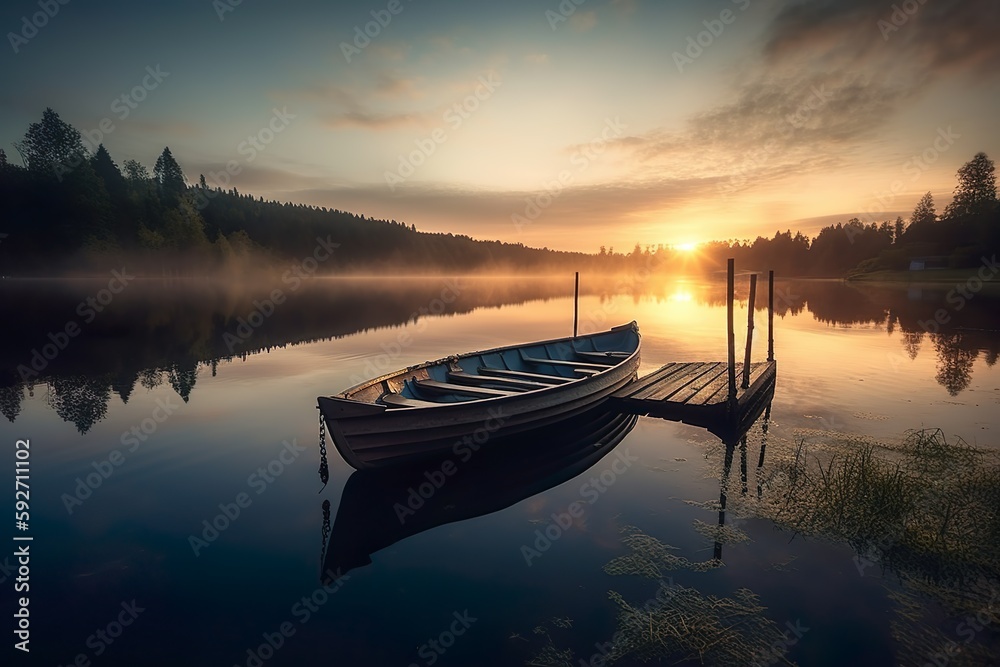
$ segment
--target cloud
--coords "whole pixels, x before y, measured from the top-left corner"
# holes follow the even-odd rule
[[[459,58],[470,58],[474,56],[474,50],[467,46],[460,46],[458,40],[453,36],[436,36],[428,39],[428,44],[432,47],[424,58],[425,62],[438,62],[442,59]]]
[[[1000,4],[983,0],[928,0],[911,15],[893,15],[892,3],[872,3],[868,0],[793,0],[775,8],[757,43],[758,52],[742,52],[735,84],[719,102],[691,116],[679,127],[650,129],[611,140],[605,160],[631,165],[611,183],[567,186],[526,230],[516,231],[510,215],[524,213],[525,202],[539,193],[522,191],[495,191],[413,182],[389,192],[383,183],[332,187],[321,179],[291,174],[260,183],[275,189],[271,196],[413,222],[421,229],[462,230],[479,237],[519,241],[565,239],[570,246],[609,227],[656,220],[674,230],[689,213],[717,207],[720,215],[749,218],[744,206],[752,197],[725,204],[719,195],[739,193],[748,188],[795,183],[799,177],[888,159],[869,148],[883,139],[889,126],[936,84],[959,77],[976,83],[994,79],[1000,71]],[[430,84],[414,75],[418,72],[397,64],[371,74],[357,87],[322,85],[302,92],[322,105],[321,119],[330,127],[359,127],[377,131],[424,123],[439,117],[433,113],[389,103],[426,97],[441,104],[466,90],[475,77],[430,78]],[[432,60],[467,64],[453,38],[435,38],[431,47]],[[593,30],[599,21],[596,12],[577,10],[569,22],[575,31]],[[531,65],[547,65],[548,53],[532,52],[514,56]],[[635,3],[629,0],[611,0],[612,9],[624,13]],[[822,222],[847,220],[853,213],[824,218]],[[801,221],[819,226],[820,219]],[[570,154],[582,147],[568,146]]]
[[[422,77],[415,77],[409,78],[383,72],[376,75],[375,91],[381,95],[387,97],[403,97],[411,99],[420,99],[426,95],[420,87],[424,80]]]
[[[451,37],[440,35],[429,38],[428,42],[438,51],[451,53],[456,49],[455,40]]]
[[[433,128],[438,124],[443,113],[481,86],[481,77],[503,80],[501,72],[510,58],[505,54],[493,54],[486,58],[470,59],[461,55],[462,49],[457,49],[445,74],[432,67],[396,66],[371,67],[356,76],[331,79],[328,73],[323,80],[314,81],[288,89],[271,91],[272,98],[286,102],[297,101],[297,107],[330,129],[357,128],[375,131],[393,130],[406,127]],[[438,48],[454,48],[452,40],[440,37]]]
[[[435,111],[378,111],[361,102],[357,94],[345,87],[328,84],[313,84],[282,94],[282,98],[293,97],[320,103],[323,108],[316,115],[326,127],[337,128],[354,127],[376,131],[397,129],[403,127],[427,127],[439,114]],[[422,97],[422,93],[416,88],[417,79],[406,79],[387,74],[376,76],[375,89],[389,98],[407,96],[413,98]]]
[[[668,173],[684,179],[722,179],[727,192],[734,192],[751,184],[760,185],[810,171],[833,169],[850,156],[859,144],[874,137],[893,108],[908,95],[907,91],[883,86],[872,86],[867,76],[847,73],[834,74],[788,72],[782,75],[759,76],[736,91],[731,99],[690,118],[681,130],[655,130],[639,135],[627,135],[611,141],[608,147],[633,158],[639,170]]]
[[[638,0],[612,0],[611,5],[613,7],[620,12],[624,14],[630,14],[636,10],[639,4]]]
[[[596,12],[592,10],[588,11],[577,11],[569,18],[569,24],[571,28],[578,32],[586,32],[596,27],[598,22]]]
[[[929,79],[948,74],[965,74],[977,77],[994,77],[1000,69],[1000,42],[996,38],[1000,25],[1000,5],[993,0],[941,0],[885,5],[864,0],[823,0],[816,2],[796,2],[782,10],[772,24],[764,53],[770,62],[779,62],[803,56],[825,63],[869,67],[890,64],[895,71],[901,68],[925,73]],[[901,8],[915,7],[910,14]]]
[[[295,199],[283,199],[279,195],[284,192],[291,192],[296,190],[329,186],[329,177],[324,175],[303,174],[301,168],[287,169],[253,163],[243,163],[239,173],[231,178],[231,184],[242,191],[251,192],[268,200],[289,201],[295,202]],[[223,186],[223,183],[216,181],[213,175],[226,172],[226,166],[224,162],[199,161],[186,163],[185,170],[190,180],[195,181],[198,174],[204,174],[210,187]]]
[[[292,90],[276,94],[273,96],[282,99],[286,97],[294,97],[307,100],[327,102],[349,107],[357,105],[356,96],[343,87],[325,83],[317,83],[310,85],[302,86]]]
[[[121,125],[128,130],[146,134],[158,134],[173,138],[192,138],[202,134],[202,129],[197,123],[181,121],[162,121],[134,118]]]
[[[497,191],[424,183],[408,183],[391,192],[382,184],[309,187],[306,183],[277,194],[276,198],[353,211],[416,224],[419,229],[444,231],[457,229],[476,237],[529,243],[528,234],[533,235],[540,244],[550,244],[552,238],[564,238],[567,244],[578,243],[580,235],[586,237],[607,229],[609,219],[621,222],[634,218],[639,221],[648,212],[678,209],[716,195],[718,179],[683,179],[659,178],[606,184],[575,186],[571,184],[558,194],[533,222],[518,228],[512,219],[513,214],[525,215],[526,199],[535,200],[542,192],[511,190]]]
[[[405,61],[411,50],[409,45],[401,43],[379,43],[370,46],[368,50],[375,58],[391,62],[396,62]]]
[[[868,0],[823,0],[791,3],[780,11],[766,30],[759,58],[743,64],[743,82],[726,100],[694,116],[679,130],[655,130],[614,140],[613,147],[634,157],[646,170],[657,169],[687,178],[724,177],[730,190],[772,182],[791,175],[835,168],[853,160],[855,155],[876,140],[888,124],[939,80],[962,76],[980,79],[1000,75],[1000,4],[992,0],[937,0],[920,5],[912,15],[894,14],[892,7],[873,4]]]
[[[334,128],[355,127],[372,130],[392,130],[404,127],[423,127],[429,124],[434,115],[429,113],[376,113],[365,111],[344,111],[320,117],[322,121],[327,127]]]

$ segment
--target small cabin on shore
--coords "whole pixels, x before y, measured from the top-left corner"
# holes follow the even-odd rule
[[[917,271],[941,269],[947,268],[949,259],[945,256],[921,256],[919,257],[911,257],[909,265],[909,271]]]

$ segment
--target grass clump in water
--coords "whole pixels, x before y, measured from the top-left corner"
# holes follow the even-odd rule
[[[617,557],[604,566],[604,572],[613,575],[636,575],[654,579],[662,579],[665,571],[684,569],[703,571],[722,566],[722,562],[715,559],[703,562],[694,562],[673,553],[678,548],[663,543],[633,526],[625,525],[620,531],[625,535],[621,540],[625,546],[631,549],[632,553]]]
[[[949,441],[940,429],[908,431],[899,445],[875,445],[850,439],[820,442],[821,456],[808,456],[801,440],[793,457],[772,468],[764,479],[769,491],[756,505],[757,514],[803,534],[847,541],[856,552],[855,565],[862,576],[869,567],[883,572],[898,610],[891,627],[899,645],[902,664],[925,664],[929,655],[947,655],[949,665],[986,664],[1000,624],[1000,474],[995,451],[975,447],[958,438]],[[942,632],[941,618],[975,619],[979,627],[965,644],[956,622]],[[975,623],[961,626],[975,630]]]
[[[893,571],[943,581],[983,576],[996,580],[1000,574],[1000,471],[990,460],[994,453],[968,445],[961,438],[949,443],[941,430],[909,431],[900,447],[886,450],[872,445],[839,448],[825,461],[815,457],[811,462],[801,441],[793,459],[770,472],[767,481],[770,492],[756,509],[766,517],[803,533],[845,540],[853,546],[863,563],[876,564]]]
[[[737,544],[749,542],[750,538],[743,530],[735,526],[726,524],[722,525],[711,523],[707,523],[696,519],[693,524],[696,531],[714,542],[722,544]]]
[[[632,606],[616,591],[609,592],[609,597],[619,608],[617,640],[609,657],[611,663],[631,655],[642,662],[665,658],[675,663],[695,660],[708,665],[746,665],[793,664],[786,659],[782,650],[774,650],[787,639],[774,622],[767,618],[757,596],[746,588],[740,588],[731,598],[702,595],[697,589],[674,585],[659,604],[648,610]]]
[[[644,661],[663,658],[678,662],[697,659],[701,664],[721,665],[788,664],[783,652],[771,650],[787,638],[772,621],[767,618],[757,596],[745,587],[737,590],[732,598],[703,595],[697,590],[672,583],[658,592],[654,603],[637,607],[630,604],[617,591],[609,591],[609,598],[619,607],[618,626],[615,644],[608,658],[611,664],[628,656]],[[694,562],[674,554],[676,548],[666,544],[632,526],[625,526],[623,542],[633,553],[613,559],[603,569],[610,575],[629,575],[661,579],[664,571],[683,569],[702,571],[722,565],[721,561]]]

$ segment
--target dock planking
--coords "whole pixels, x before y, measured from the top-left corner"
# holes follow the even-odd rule
[[[716,433],[728,432],[756,419],[772,396],[776,378],[776,361],[750,363],[750,378],[748,387],[738,386],[732,400],[729,395],[729,366],[727,362],[705,362],[669,363],[645,377],[637,379],[611,395],[609,401],[620,411],[677,421],[707,428]],[[736,377],[742,376],[744,364],[735,363]]]

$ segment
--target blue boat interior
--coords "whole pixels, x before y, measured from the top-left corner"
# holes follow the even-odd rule
[[[634,327],[626,326],[602,333],[545,343],[539,343],[453,357],[403,372],[380,381],[381,391],[377,402],[393,409],[431,407],[534,392],[585,379],[617,365],[632,355],[638,349],[639,337]]]

